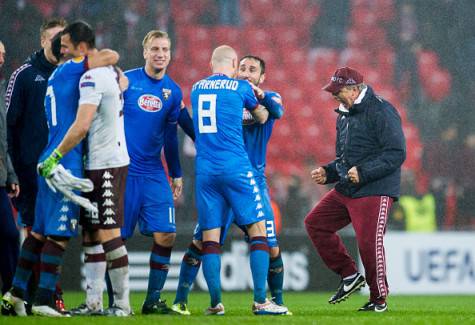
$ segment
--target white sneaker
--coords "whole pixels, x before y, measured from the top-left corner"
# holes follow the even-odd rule
[[[1,307],[3,312],[17,316],[23,316],[21,317],[27,316],[24,300],[18,297],[12,295],[11,291],[7,291],[2,298],[2,305]]]
[[[53,308],[47,305],[33,305],[32,308],[32,312],[34,315],[52,317],[70,317],[70,315],[67,315],[60,313]]]
[[[254,302],[253,307],[252,305],[252,310],[255,315],[283,315],[288,313],[288,311],[287,307],[278,305],[267,299],[264,303],[260,303]]]
[[[216,315],[221,316],[225,314],[225,311],[224,306],[222,303],[218,303],[215,307],[208,307],[205,311],[205,315]]]
[[[112,317],[128,317],[133,315],[133,312],[131,311],[124,310],[124,309],[115,305],[109,308],[104,311],[104,315]]]

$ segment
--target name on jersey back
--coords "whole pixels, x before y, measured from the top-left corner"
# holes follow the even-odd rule
[[[200,89],[207,90],[217,90],[224,89],[233,90],[237,90],[239,84],[237,80],[227,79],[218,79],[216,80],[202,80],[194,84],[192,90]]]

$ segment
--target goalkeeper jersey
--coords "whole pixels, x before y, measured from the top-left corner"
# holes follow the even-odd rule
[[[207,78],[199,81],[193,85],[191,95],[194,128],[196,137],[195,144],[197,152],[196,161],[196,174],[209,175],[216,175],[228,173],[238,173],[243,170],[248,171],[251,167],[244,145],[242,130],[243,107],[251,111],[258,107],[258,102],[248,81],[232,79],[222,74],[215,74]]]
[[[55,69],[49,79],[44,103],[49,131],[48,139],[48,143],[40,157],[40,161],[45,160],[60,143],[75,120],[78,106],[79,94],[78,84],[82,74],[88,69],[87,58],[83,57],[79,57],[68,61]],[[81,142],[60,161],[68,169],[82,169],[82,165],[83,147]]]

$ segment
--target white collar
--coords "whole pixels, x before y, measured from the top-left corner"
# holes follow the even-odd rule
[[[358,104],[360,104],[366,94],[368,87],[366,86],[361,92],[353,104],[353,105]],[[338,110],[342,112],[348,113],[350,111],[344,105],[340,103]]]

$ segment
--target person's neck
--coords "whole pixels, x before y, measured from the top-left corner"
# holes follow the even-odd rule
[[[159,80],[163,78],[166,72],[166,69],[156,70],[151,67],[147,66],[145,66],[145,72],[149,77],[154,79]]]
[[[221,74],[225,75],[230,78],[234,78],[234,70],[223,68],[215,68],[217,69],[213,69],[212,72],[214,74]]]

